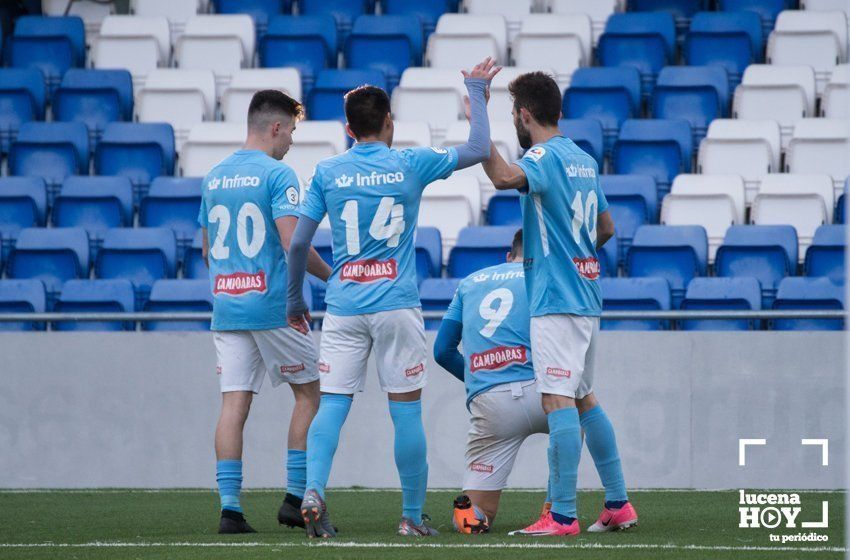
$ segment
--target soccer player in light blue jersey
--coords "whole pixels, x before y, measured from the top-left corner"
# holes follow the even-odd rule
[[[288,246],[296,224],[300,199],[299,184],[293,169],[280,162],[292,144],[292,133],[303,112],[299,103],[281,92],[268,90],[256,93],[249,106],[247,139],[243,148],[216,165],[204,179],[199,221],[203,231],[203,254],[209,267],[211,286],[214,298],[212,323],[222,404],[215,436],[217,479],[221,501],[220,533],[254,533],[243,516],[241,502],[243,430],[254,394],[258,393],[266,375],[275,387],[284,382],[289,384],[295,396],[295,405],[289,427],[287,461],[287,492],[278,514],[279,523],[303,527],[300,507],[306,481],[306,442],[308,429],[319,403],[319,388],[315,349],[311,335],[288,328],[285,303],[287,275],[284,251]],[[331,270],[313,250],[308,257],[308,269],[317,276],[326,280]]]
[[[528,151],[519,161],[508,165],[494,149],[483,167],[497,189],[519,189],[522,195],[525,279],[530,308],[532,358],[550,434],[549,450],[551,515],[520,532],[532,535],[574,535],[580,533],[576,507],[577,472],[582,444],[582,429],[607,496],[601,517],[589,529],[592,533],[626,528],[637,523],[637,514],[628,500],[613,427],[593,394],[593,362],[602,304],[598,283],[599,265],[597,250],[614,235],[614,226],[599,181],[596,161],[559,132],[558,121],[561,115],[561,92],[553,78],[539,71],[521,75],[508,85],[513,101],[512,113],[520,145]]]
[[[471,412],[462,495],[455,500],[453,519],[456,529],[462,533],[479,533],[488,531],[496,516],[502,491],[505,487],[520,447],[526,438],[536,433],[548,433],[548,424],[537,393],[530,346],[528,301],[526,295],[523,265],[522,229],[514,237],[506,263],[480,270],[462,280],[445,314],[435,341],[434,354],[436,362],[466,384],[467,409]],[[543,509],[545,515],[549,508],[547,503]],[[463,354],[457,351],[462,342]]]
[[[421,391],[426,383],[427,350],[414,259],[414,235],[423,189],[433,181],[446,178],[454,171],[485,161],[489,154],[489,124],[486,111],[487,87],[499,69],[489,57],[470,72],[463,72],[470,100],[471,124],[469,142],[458,147],[391,150],[394,129],[388,94],[379,88],[363,85],[345,96],[346,131],[357,141],[349,151],[319,163],[302,205],[289,256],[288,312],[290,325],[304,330],[310,318],[301,295],[307,248],[320,222],[327,214],[332,230],[334,264],[326,295],[327,311],[323,324],[319,366],[322,396],[319,411],[311,426],[308,438],[307,490],[302,507],[309,537],[333,537],[336,533],[327,515],[324,494],[340,432],[355,393],[363,389],[368,357],[373,348],[380,385],[388,393],[390,413],[395,431],[395,459],[401,483],[403,510],[397,533],[404,536],[428,536],[437,534],[423,519],[428,470],[425,437],[421,416]]]

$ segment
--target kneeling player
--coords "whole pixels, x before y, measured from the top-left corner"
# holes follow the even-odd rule
[[[437,336],[434,351],[436,362],[465,383],[467,394],[467,407],[471,413],[462,496],[455,500],[454,523],[458,531],[464,533],[486,532],[496,516],[502,490],[505,486],[520,447],[527,437],[536,433],[548,433],[548,423],[537,392],[530,348],[529,315],[523,272],[522,229],[515,236],[506,263],[481,270],[462,280],[444,318]],[[457,349],[462,340],[463,356]],[[544,506],[543,518],[549,510]]]

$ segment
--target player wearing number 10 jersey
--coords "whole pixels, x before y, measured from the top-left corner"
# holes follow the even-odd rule
[[[326,295],[328,310],[324,320],[319,365],[322,396],[319,410],[308,435],[307,491],[302,506],[308,537],[330,537],[336,534],[326,515],[324,492],[342,426],[351,406],[353,394],[363,389],[368,357],[373,347],[380,385],[388,393],[390,412],[395,430],[395,458],[402,486],[403,510],[398,532],[404,536],[429,536],[437,533],[423,521],[422,508],[424,504],[428,471],[420,396],[426,381],[427,350],[414,264],[414,235],[422,192],[430,182],[448,177],[453,171],[479,163],[487,159],[489,127],[486,111],[486,88],[498,69],[489,58],[465,76],[471,104],[471,129],[468,143],[457,147],[392,150],[393,127],[388,94],[379,88],[363,85],[345,96],[346,129],[357,142],[348,152],[319,162],[304,201],[290,251],[288,310],[290,325],[303,329],[308,318],[301,294],[305,251],[324,215],[329,217],[332,232],[334,264]]]

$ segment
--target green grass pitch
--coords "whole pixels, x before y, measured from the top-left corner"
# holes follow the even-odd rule
[[[283,494],[273,490],[244,492],[242,502],[247,518],[258,531],[257,535],[217,536],[218,496],[211,490],[143,491],[136,490],[0,492],[0,559],[15,559],[213,559],[406,559],[526,559],[560,558],[579,559],[737,559],[844,558],[844,492],[802,492],[803,517],[815,518],[822,500],[829,500],[829,529],[822,530],[830,539],[824,543],[779,544],[770,542],[769,534],[797,533],[804,530],[738,529],[738,492],[637,491],[630,496],[640,515],[640,525],[626,532],[595,535],[584,533],[579,537],[535,539],[506,536],[508,531],[527,525],[537,514],[544,495],[537,491],[509,491],[504,494],[494,530],[488,535],[468,536],[452,533],[450,514],[454,491],[430,491],[426,508],[442,535],[432,539],[406,539],[394,535],[400,511],[400,492],[353,490],[328,491],[329,512],[340,530],[337,540],[307,541],[302,531],[279,527],[275,516]],[[600,492],[580,492],[579,500],[582,529],[594,522],[603,497]]]

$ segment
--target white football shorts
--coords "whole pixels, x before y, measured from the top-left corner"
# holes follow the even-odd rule
[[[379,382],[382,390],[389,393],[407,393],[425,387],[427,379],[426,365],[427,357],[427,347],[421,308],[406,308],[361,315],[343,316],[327,313],[323,321],[319,365],[321,392],[341,394],[353,394],[364,389],[369,353],[374,348]]]
[[[537,382],[537,392],[582,399],[593,391],[595,343],[599,330],[599,318],[564,314],[553,314],[544,316],[532,317],[530,331],[532,356]]]
[[[279,328],[270,330],[240,331],[213,331],[217,357],[217,368],[221,392],[244,391],[259,392],[267,372],[274,388],[282,383],[301,384],[312,382],[319,378],[314,340],[312,334],[304,335],[291,328]]]

